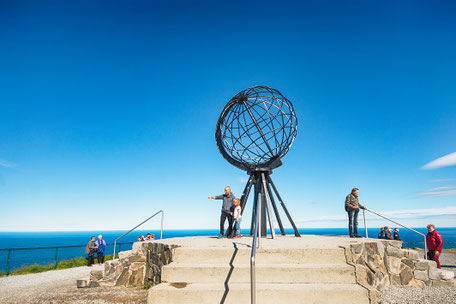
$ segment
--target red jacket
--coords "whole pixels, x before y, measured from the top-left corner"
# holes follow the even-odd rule
[[[426,241],[428,249],[429,250],[435,250],[441,252],[443,243],[442,237],[438,232],[434,230],[432,233],[427,233],[426,237]]]

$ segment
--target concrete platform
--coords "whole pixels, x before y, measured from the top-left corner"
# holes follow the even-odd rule
[[[356,281],[354,266],[347,264],[343,246],[379,241],[375,239],[353,239],[346,237],[305,235],[299,238],[292,236],[279,236],[274,240],[270,237],[260,239],[261,248],[257,249],[256,261],[257,303],[369,303],[368,290],[358,285]],[[155,241],[164,244],[178,246],[174,250],[172,263],[162,267],[161,283],[149,289],[148,304],[169,303],[250,303],[250,261],[252,238],[249,236],[238,239],[217,239],[214,235],[204,237],[189,237],[175,238]]]

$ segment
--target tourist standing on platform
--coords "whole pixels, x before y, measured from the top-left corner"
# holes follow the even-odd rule
[[[380,231],[378,234],[378,239],[383,239],[384,237],[384,227],[382,227],[381,226]]]
[[[231,193],[231,189],[228,185],[224,190],[225,190],[225,194],[217,196],[212,196],[207,199],[212,199],[223,200],[223,201],[220,220],[220,233],[218,237],[219,239],[224,237],[224,227],[226,219],[228,219],[228,228],[226,234],[227,238],[231,235],[233,222],[233,200],[235,197],[233,193]]]
[[[442,251],[443,247],[443,240],[441,235],[435,230],[435,226],[432,224],[428,224],[430,225],[427,225],[428,232],[426,236],[426,242],[428,251],[427,255],[429,260],[433,260],[437,263],[437,268],[441,268],[440,262],[439,261],[439,257]]]
[[[235,224],[235,238],[239,238],[242,237],[241,230],[240,226],[242,218],[241,214],[240,199],[237,199],[237,198],[233,200],[234,210],[233,217]]]
[[[389,240],[393,240],[393,237],[391,229],[387,226],[385,226],[384,229],[384,233],[385,239]]]
[[[92,266],[92,265],[94,262],[94,255],[96,251],[97,248],[95,244],[95,236],[92,236],[90,241],[87,243],[85,252],[88,256],[88,266]]]
[[[359,238],[361,237],[358,233],[358,217],[359,209],[365,209],[365,207],[359,203],[358,198],[359,189],[357,188],[353,188],[350,194],[346,196],[345,205],[345,209],[348,214],[349,222],[349,233],[350,237],[355,237]]]
[[[106,242],[102,239],[102,235],[98,235],[98,240],[94,243],[97,248],[97,256],[98,264],[103,264],[104,262],[104,254],[106,246]]]
[[[402,241],[401,240],[399,234],[399,229],[397,228],[395,228],[394,233],[394,240]]]

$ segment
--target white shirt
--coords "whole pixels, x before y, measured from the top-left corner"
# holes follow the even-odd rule
[[[238,206],[236,208],[235,206],[234,215],[233,213],[234,220],[236,220],[239,213],[239,218],[241,218],[241,208],[242,207]]]

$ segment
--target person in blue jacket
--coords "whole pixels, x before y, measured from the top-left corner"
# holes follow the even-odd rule
[[[97,259],[99,264],[103,264],[104,260],[104,254],[106,246],[106,242],[102,239],[102,235],[99,235],[97,241],[95,241],[95,245],[97,246]]]

